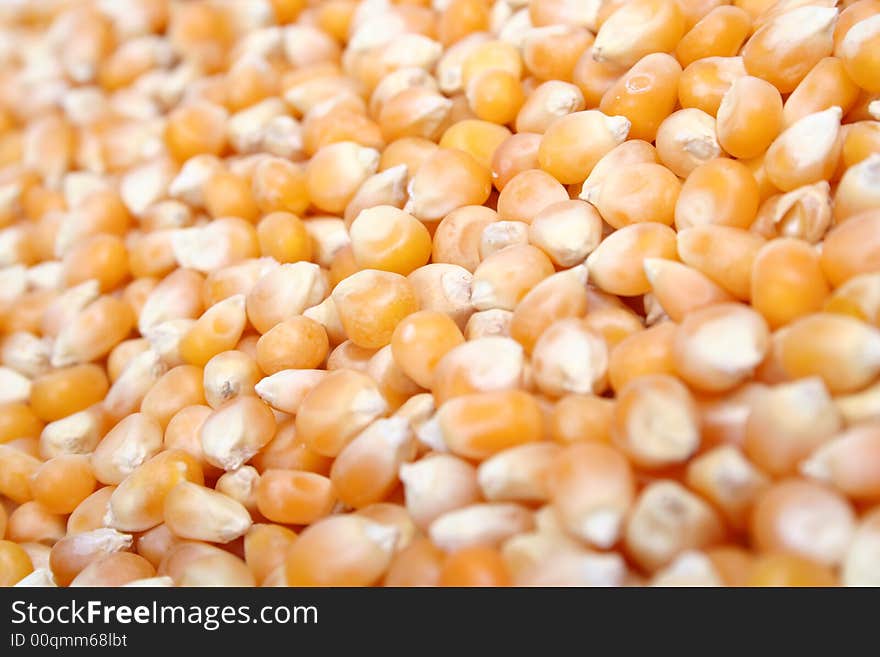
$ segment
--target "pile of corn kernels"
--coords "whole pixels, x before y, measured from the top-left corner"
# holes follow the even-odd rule
[[[0,585],[69,586],[880,585],[880,0],[34,0],[5,0],[0,15]]]

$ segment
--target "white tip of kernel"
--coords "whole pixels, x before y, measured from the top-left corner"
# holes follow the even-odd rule
[[[462,68],[449,66],[442,68],[438,71],[438,85],[441,91],[445,93],[453,93],[461,90],[463,84],[462,73]]]
[[[278,376],[279,374],[283,375],[291,370],[286,370],[261,379],[255,386],[254,390],[260,398],[274,408],[276,408],[280,398],[280,394],[282,390],[283,378]]]
[[[122,474],[128,475],[140,466],[156,453],[158,446],[152,445],[144,440],[136,439],[125,439],[112,454],[110,461]]]
[[[377,417],[388,411],[388,405],[385,399],[379,391],[374,389],[366,388],[357,393],[351,401],[350,410],[351,413],[371,417]]]
[[[67,290],[57,297],[51,307],[58,312],[58,329],[62,329],[82,310],[100,296],[100,285],[96,279],[90,279]]]
[[[865,341],[863,355],[863,366],[871,368],[880,365],[880,332],[871,327],[865,337]]]
[[[447,118],[453,106],[453,102],[442,96],[433,94],[423,96],[418,104],[413,108],[410,116],[410,120],[415,123],[416,122],[424,126],[425,133],[435,133],[439,127]]]
[[[375,172],[378,167],[381,155],[379,151],[375,149],[367,147],[359,147],[356,151],[355,156],[358,163],[362,166],[364,170]]]
[[[66,68],[69,75],[72,80],[80,84],[88,83],[94,80],[96,73],[96,67],[93,63],[78,61],[67,62]]]
[[[430,449],[436,452],[449,452],[448,448],[445,443],[440,425],[436,415],[420,425],[416,430],[416,436],[417,440]],[[402,466],[400,473],[402,480],[406,475],[406,466]]]
[[[665,263],[665,260],[660,258],[646,258],[643,262],[643,267],[647,278],[649,282],[653,287],[661,273]]]
[[[302,156],[303,147],[303,137],[302,126],[292,117],[285,115],[272,118],[264,127],[262,138],[262,147],[273,155],[290,159],[297,159]]]
[[[347,49],[353,53],[363,52],[387,44],[406,29],[401,20],[397,15],[390,13],[371,17],[361,23],[354,32],[348,41]]]
[[[92,549],[96,552],[115,552],[128,549],[133,545],[133,538],[131,534],[121,532],[108,526],[87,532],[81,536],[92,545]],[[108,510],[107,517],[112,517],[112,513]],[[105,525],[110,525],[106,520],[105,516]]]
[[[479,503],[446,511],[429,524],[428,534],[434,544],[447,552],[476,545],[487,545],[498,544],[517,534],[531,530],[535,526],[532,511],[517,504],[495,502],[497,503]]]
[[[183,337],[195,324],[197,320],[181,318],[168,320],[141,329],[142,336],[150,342],[151,350],[155,355],[157,361],[161,360],[171,367],[182,364],[179,352],[179,345]]]
[[[843,586],[865,586],[876,587],[880,586],[880,530],[880,515],[875,511],[866,515],[862,521],[851,542],[844,560],[841,574]]]
[[[179,172],[172,180],[169,185],[169,195],[173,198],[181,200],[198,207],[202,205],[204,201],[202,189],[209,179],[222,168],[222,164],[216,156],[205,154],[200,154],[189,159],[184,163]]]
[[[443,47],[440,43],[421,34],[408,33],[395,40],[384,56],[386,62],[400,68],[407,64],[418,66],[427,70],[432,70],[443,53]]]
[[[528,9],[524,8],[517,11],[505,19],[501,20],[496,32],[499,39],[508,43],[520,49],[524,47],[527,35],[533,28]],[[496,7],[505,3],[497,2]]]
[[[226,129],[229,141],[239,153],[251,153],[258,150],[262,144],[266,133],[266,129],[271,121],[281,116],[285,116],[287,111],[285,103],[280,98],[268,98],[232,115],[226,123]]]
[[[590,513],[582,521],[579,533],[581,537],[586,539],[599,548],[607,549],[616,543],[619,537],[623,519],[623,514],[618,509],[598,509]]]
[[[508,470],[509,465],[504,461],[500,459],[489,459],[482,464],[478,469],[477,476],[479,486],[482,491],[485,498],[490,501],[500,499],[506,489],[505,486],[509,479]]]
[[[627,426],[632,441],[642,456],[656,462],[669,463],[680,463],[685,461],[699,448],[700,438],[699,427],[695,425],[693,416],[688,409],[676,404],[670,404],[666,397],[649,394],[643,400],[635,412],[631,413]]]
[[[132,169],[124,175],[120,183],[120,196],[127,209],[136,216],[140,216],[147,208],[165,196],[174,175],[173,167],[169,161],[162,159],[158,159]]]
[[[694,334],[692,343],[695,355],[713,369],[734,374],[750,371],[763,361],[766,351],[766,346],[758,325],[752,316],[741,313],[736,313],[707,322]]]
[[[880,194],[880,153],[873,153],[860,162],[851,166],[847,173],[855,178],[863,188],[874,191],[875,194]]]
[[[54,576],[50,570],[42,568],[38,568],[26,576],[14,585],[16,587],[57,587]]]
[[[392,201],[398,204],[402,203],[406,195],[406,186],[408,175],[408,168],[406,164],[400,164],[374,174],[363,183],[350,204],[367,203],[371,206],[376,205],[373,199],[382,198],[386,203]]]
[[[25,402],[30,398],[31,384],[31,380],[20,373],[8,367],[0,367],[0,403],[19,402]]]
[[[373,425],[384,433],[388,447],[394,450],[406,444],[412,438],[412,434],[409,421],[403,417],[391,417],[377,420]]]
[[[388,553],[392,552],[400,536],[400,532],[396,527],[375,522],[367,521],[364,526],[364,532],[368,538],[380,548],[384,552]]]
[[[586,286],[588,281],[589,274],[587,264],[580,264],[565,271],[565,274],[574,278],[579,284]]]
[[[283,45],[284,35],[281,27],[276,25],[264,27],[243,35],[236,46],[236,50],[242,54],[262,57],[266,58],[281,54]]]
[[[73,123],[80,126],[84,126],[92,123],[101,117],[106,115],[108,111],[108,99],[100,88],[93,86],[70,89],[62,98],[61,103],[66,116]]]
[[[64,285],[64,265],[59,261],[47,261],[31,266],[27,271],[27,283],[31,288],[39,290],[54,290],[58,291],[62,289]]]
[[[502,0],[493,3],[490,11],[489,24],[489,29],[490,33],[497,36],[507,22],[510,20],[514,13],[514,9],[512,3]],[[531,21],[529,20],[529,29],[531,29]]]
[[[175,585],[173,579],[168,576],[157,576],[157,577],[138,579],[122,585],[124,587],[138,588],[143,587],[174,587]]]
[[[547,112],[556,116],[563,116],[576,111],[578,107],[582,106],[583,100],[583,96],[578,93],[577,89],[568,86],[554,85],[551,89],[545,101],[544,107]]]
[[[79,355],[77,347],[70,343],[73,339],[68,331],[62,331],[53,343],[53,347],[50,359],[50,363],[53,368],[62,368],[72,365],[79,364],[82,360]]]
[[[797,121],[786,130],[773,142],[768,150],[768,157],[773,157],[778,148],[785,148],[800,166],[808,166],[813,165],[827,157],[833,148],[838,136],[842,114],[842,109],[838,106],[833,106],[825,110],[807,115]]]
[[[76,208],[87,198],[93,193],[113,189],[106,178],[96,173],[84,171],[76,171],[66,173],[62,182],[62,186],[67,208]]]
[[[194,269],[205,273],[209,273],[227,264],[230,247],[229,236],[222,230],[217,230],[212,223],[202,227],[196,227],[173,230],[171,238],[172,251],[179,266],[183,268]]]
[[[625,117],[621,116],[606,116],[605,121],[606,128],[607,128],[616,142],[620,143],[624,141],[628,135],[631,127],[631,121]]]
[[[839,106],[833,106],[823,111],[830,117],[834,118],[837,122],[841,121],[843,114],[843,109]]]
[[[823,482],[831,482],[832,476],[829,451],[820,447],[818,450],[811,455],[808,459],[801,463],[800,468],[801,473],[810,478]]]
[[[40,454],[42,458],[47,459],[66,454],[89,454],[94,451],[101,439],[103,434],[98,417],[87,409],[47,424],[41,433],[39,441]]]
[[[478,310],[485,310],[493,308],[497,302],[494,287],[490,281],[486,280],[478,280],[473,282],[470,301],[473,306]]]
[[[522,345],[511,338],[503,336],[490,336],[470,341],[456,347],[456,353],[464,355],[463,360],[471,365],[468,375],[471,382],[477,389],[482,391],[501,390],[518,387],[522,379],[526,359]]]
[[[9,267],[0,268],[0,304],[4,305],[11,303],[27,291],[28,283],[27,269],[22,265],[17,264]]]
[[[413,464],[405,463],[399,467],[398,476],[400,480],[404,485],[411,486],[417,480],[417,469],[414,469]]]
[[[686,137],[683,141],[683,150],[689,154],[700,160],[708,160],[713,159],[719,156],[721,152],[720,146],[717,141],[715,135],[698,135]]]
[[[652,586],[666,587],[675,586],[723,586],[723,582],[712,562],[704,553],[695,551],[687,551],[682,553],[667,567],[657,573],[652,581]]]
[[[2,344],[2,360],[5,365],[28,377],[32,378],[44,373],[50,369],[51,340],[47,338],[39,338],[29,332],[16,332],[6,337]]]
[[[767,23],[759,29],[765,32],[767,45],[770,50],[775,50],[789,45],[793,42],[800,42],[812,36],[826,33],[830,36],[838,16],[838,9],[834,7],[811,6],[807,5],[784,12]]]

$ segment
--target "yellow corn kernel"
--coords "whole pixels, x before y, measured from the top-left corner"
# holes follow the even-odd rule
[[[165,525],[177,536],[182,538],[217,543],[227,543],[245,534],[252,524],[250,515],[242,505],[228,496],[195,483],[184,480],[176,484],[167,494],[164,500],[163,515]]]
[[[310,369],[320,366],[324,361],[329,351],[329,341],[324,327],[316,321],[303,316],[294,316],[277,324],[264,334],[257,343],[256,362],[262,372],[270,375],[285,369]]]
[[[673,358],[679,374],[692,386],[700,390],[718,392],[729,390],[744,382],[764,359],[769,347],[770,336],[767,324],[762,316],[747,306],[733,303],[725,303],[709,306],[689,313],[678,327],[673,347]],[[719,348],[717,344],[724,344],[724,348]]]
[[[668,226],[654,222],[645,222],[625,226],[609,235],[588,257],[586,262],[592,282],[603,291],[613,294],[628,296],[647,293],[650,289],[650,284],[644,272],[643,263],[646,258],[658,257],[676,260],[675,232]]]
[[[750,461],[772,477],[795,475],[807,457],[841,430],[843,425],[842,418],[822,380],[816,376],[785,383],[781,383],[757,392],[750,403],[751,409],[746,422],[743,446]]]
[[[108,525],[120,531],[144,531],[161,523],[165,498],[179,481],[191,481],[197,484],[203,483],[202,469],[191,455],[181,451],[169,450],[158,454],[133,471],[114,491],[110,498],[107,517]]]
[[[708,224],[704,224],[680,231],[677,238],[677,251],[681,261],[703,273],[739,299],[748,300],[751,292],[751,272],[754,259],[765,240],[760,236],[738,228]]]
[[[826,277],[833,287],[839,286],[851,278],[859,274],[872,272],[878,270],[876,244],[878,237],[877,229],[880,224],[880,214],[875,210],[861,213],[850,218],[829,232],[823,244],[821,264]]]
[[[736,79],[725,93],[719,106],[716,117],[716,127],[719,145],[734,157],[747,159],[762,154],[770,145],[782,129],[783,123],[783,105],[780,93],[773,85],[759,78],[748,75]]]
[[[833,29],[839,12],[835,8],[807,5],[798,7],[769,19],[754,32],[741,51],[746,69],[750,74],[768,81],[782,93],[791,92],[817,62],[831,54],[833,47]]]
[[[696,108],[686,108],[675,112],[667,117],[658,128],[655,143],[659,160],[663,164],[679,177],[685,178],[700,165],[721,156],[723,152],[717,140],[716,120],[710,115]]]
[[[671,52],[684,34],[685,30],[684,18],[678,4],[673,0],[638,0],[625,4],[615,11],[601,24],[593,46],[593,57],[598,61],[609,61],[624,67],[631,66],[642,57],[652,52]]]
[[[569,318],[554,322],[541,334],[535,344],[531,355],[532,375],[539,390],[548,396],[557,397],[573,393],[601,393],[607,384],[608,349],[602,335],[591,329],[583,319]]]
[[[818,62],[804,78],[786,100],[783,109],[783,125],[789,127],[804,116],[836,106],[841,107],[844,113],[848,112],[856,102],[860,90],[846,71],[844,63],[836,57],[826,57]]]
[[[332,292],[332,298],[346,333],[351,340],[360,346],[371,348],[382,347],[390,342],[392,333],[399,322],[405,317],[418,309],[417,301],[412,286],[404,277],[394,273],[368,269],[356,273],[341,281]]]
[[[880,154],[874,154],[849,167],[843,175],[834,194],[834,201],[833,214],[836,223],[840,223],[855,215],[878,207],[878,179],[880,179]]]
[[[747,74],[741,57],[737,56],[725,57],[715,57],[705,57],[693,62],[685,67],[679,79],[678,90],[679,102],[683,108],[695,108],[707,113],[711,116],[715,116],[725,93],[730,87],[734,80]]]
[[[880,91],[880,85],[877,81],[880,69],[876,53],[880,39],[880,17],[875,15],[856,23],[847,31],[840,44],[839,51],[847,71],[852,79],[864,90],[875,93]]]
[[[750,536],[756,547],[763,552],[784,552],[832,567],[842,560],[855,528],[855,515],[848,501],[838,493],[818,484],[799,479],[787,479],[774,484],[758,499],[753,512],[750,525]],[[801,518],[816,529],[806,534],[799,530],[800,525],[791,523],[791,517]]]
[[[395,417],[376,420],[344,447],[335,460],[330,472],[330,478],[335,492],[343,503],[358,509],[385,499],[398,483],[398,472],[401,464],[412,459],[416,452],[416,444],[406,418]]]
[[[390,564],[394,546],[398,537],[397,530],[358,516],[349,514],[333,516],[316,523],[301,533],[288,551],[285,574],[288,585],[297,586],[370,586],[380,579]],[[344,551],[334,549],[341,544],[347,545],[348,549]]]
[[[506,448],[540,439],[542,432],[542,417],[536,401],[531,395],[522,391],[511,390],[479,393],[455,398],[443,404],[438,411],[437,418],[439,437],[450,451],[465,458],[484,459]]]
[[[519,78],[514,74],[502,69],[494,68],[482,71],[471,78],[466,88],[466,94],[468,102],[470,108],[479,119],[501,125],[511,123],[516,117],[525,101],[525,97]]]
[[[626,139],[630,128],[630,121],[624,117],[606,115],[596,110],[587,110],[566,115],[558,119],[549,126],[542,138],[538,153],[538,160],[542,169],[564,184],[580,183],[586,178],[600,158]]]
[[[787,324],[799,317],[821,310],[830,291],[820,265],[820,257],[816,250],[801,240],[790,238],[782,238],[769,241],[759,250],[754,259],[751,280],[751,300],[753,307],[765,317],[770,327],[774,329]]]
[[[506,221],[514,221],[530,223],[536,214],[551,204],[563,201],[568,199],[568,194],[564,186],[547,173],[538,169],[524,171],[511,178],[498,196],[497,207],[499,218]]]
[[[34,379],[31,394],[30,405],[37,417],[45,421],[53,421],[70,415],[100,401],[107,393],[109,385],[104,369],[96,365],[86,364],[57,369]]]
[[[778,346],[780,362],[786,373],[791,377],[820,376],[833,393],[842,393],[858,391],[872,381],[880,370],[880,363],[876,354],[880,345],[880,333],[876,328],[851,317],[828,313],[816,313],[800,318],[791,324],[780,334]]]
[[[341,369],[331,373],[316,385],[303,399],[296,416],[296,428],[302,439],[309,448],[322,455],[335,457],[354,436],[376,418],[386,413],[388,405],[371,378],[364,374],[350,369]]]
[[[800,186],[830,179],[836,167],[841,147],[838,137],[842,112],[839,107],[835,106],[825,110],[807,115],[796,122],[777,137],[766,151],[764,163],[769,180],[778,188],[784,191],[790,191]]]
[[[599,109],[607,115],[618,115],[626,117],[631,123],[628,138],[654,141],[659,124],[674,111],[677,99],[677,90],[682,68],[672,56],[662,53],[651,53],[642,58],[609,87],[599,103]]]
[[[471,295],[471,301],[475,309],[482,310],[493,308],[513,310],[516,306],[531,289],[542,280],[553,273],[553,265],[542,251],[530,245],[515,245],[498,252],[485,259],[475,270]]]
[[[362,210],[352,223],[349,230],[352,242],[352,253],[359,268],[383,270],[405,275],[428,262],[431,249],[430,235],[424,225],[411,215],[392,206],[382,205]]]
[[[516,115],[516,127],[517,133],[528,133],[543,134],[553,121],[562,116],[585,109],[585,101],[582,93],[576,85],[558,80],[550,80],[541,84],[527,97]]]
[[[462,151],[448,148],[439,148],[425,159],[413,174],[408,186],[409,200],[404,209],[423,221],[438,221],[458,208],[473,205],[482,205],[489,197],[492,187],[489,168],[480,164],[474,157]]]
[[[247,323],[244,295],[238,294],[227,298],[208,308],[182,338],[178,347],[181,358],[192,365],[203,366],[215,355],[233,348],[239,341]]]
[[[738,7],[723,4],[713,8],[696,22],[681,39],[675,49],[676,58],[685,67],[696,61],[709,57],[731,57],[737,55],[742,45],[749,36],[752,26],[752,17],[744,10]]]

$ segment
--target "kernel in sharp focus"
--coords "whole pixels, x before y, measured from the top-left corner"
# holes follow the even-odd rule
[[[880,3],[876,0],[613,0],[594,2],[547,0],[45,0],[2,4],[0,61],[0,586],[633,586],[879,586],[880,580]]]

